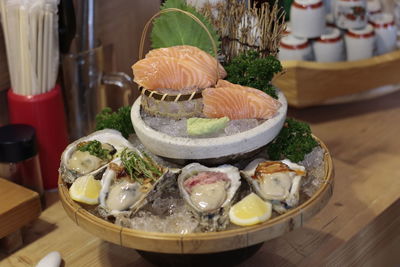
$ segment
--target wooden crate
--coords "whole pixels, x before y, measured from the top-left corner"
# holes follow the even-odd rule
[[[4,179],[0,178],[0,247],[4,250],[9,253],[17,249],[22,246],[22,238],[20,230],[23,226],[38,218],[41,212],[41,205],[38,193]]]
[[[325,63],[301,61],[282,61],[284,73],[279,75],[273,80],[273,84],[284,92],[290,106],[299,107],[299,108],[322,104],[327,101],[340,97],[368,91],[383,86],[400,84],[400,77],[399,73],[400,67],[400,49],[386,54],[363,60],[348,62]]]

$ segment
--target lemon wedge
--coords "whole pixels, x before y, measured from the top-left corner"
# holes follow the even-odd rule
[[[93,175],[86,175],[88,176],[83,176],[76,179],[70,188],[69,191],[71,198],[76,201],[87,204],[92,205],[98,204],[99,202],[98,197],[99,199],[99,195],[101,188],[101,183],[100,181],[95,179]]]
[[[237,225],[243,226],[247,226],[252,225],[263,222],[267,220],[271,217],[272,211],[272,204],[263,200],[258,196],[254,193],[251,193],[234,205],[231,208],[229,212],[229,217],[231,222]]]

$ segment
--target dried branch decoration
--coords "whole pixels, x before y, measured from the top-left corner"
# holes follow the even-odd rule
[[[258,5],[246,3],[246,1],[228,0],[213,5],[209,3],[205,4],[201,11],[205,16],[209,18],[220,35],[222,40],[222,53],[226,56],[225,60],[228,62],[234,57],[248,50],[258,50],[263,58],[268,55],[277,55],[280,41],[286,27],[284,11],[278,5],[277,0],[272,7],[266,2]]]

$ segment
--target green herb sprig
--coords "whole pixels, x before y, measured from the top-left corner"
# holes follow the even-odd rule
[[[96,115],[96,130],[109,129],[114,129],[120,131],[122,135],[126,138],[128,138],[130,134],[134,133],[134,131],[130,116],[131,108],[130,106],[120,107],[116,112],[112,112],[111,108],[107,107],[103,109],[100,113]]]
[[[111,160],[112,158],[112,151],[107,149],[103,148],[101,142],[100,142],[97,140],[90,140],[92,141],[82,142],[77,145],[77,149],[80,151],[85,152],[87,151],[88,152],[92,155],[104,160]]]
[[[224,66],[228,74],[227,79],[230,82],[258,89],[263,91],[276,99],[277,99],[276,89],[272,86],[271,81],[275,74],[282,71],[282,66],[280,62],[276,57],[272,56],[268,56],[264,58],[260,58],[260,53],[256,51],[252,50],[244,53],[232,59],[231,62]]]
[[[150,179],[152,183],[157,180],[162,174],[162,168],[150,157],[146,153],[142,152],[143,157],[137,152],[126,149],[124,149],[121,154],[121,160],[124,167],[129,176],[133,179],[141,184],[145,182],[146,179]]]
[[[313,148],[318,145],[317,141],[312,137],[310,127],[307,123],[298,121],[292,118],[287,118],[283,128],[278,135],[267,147],[267,151],[269,156],[271,160],[279,160],[287,158],[293,162],[298,162],[303,160],[305,155],[311,152]]]

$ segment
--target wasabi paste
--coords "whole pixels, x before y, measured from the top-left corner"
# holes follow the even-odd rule
[[[226,127],[229,120],[229,118],[227,117],[224,117],[216,119],[196,118],[191,118],[187,119],[187,131],[189,135],[193,136],[197,136],[211,134],[217,132],[222,129]]]

